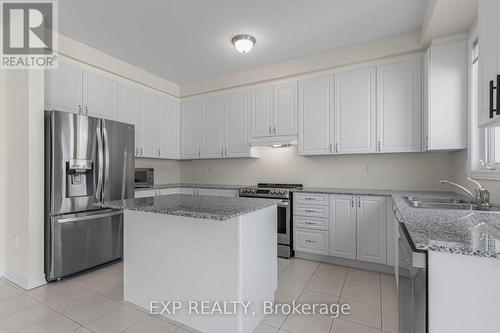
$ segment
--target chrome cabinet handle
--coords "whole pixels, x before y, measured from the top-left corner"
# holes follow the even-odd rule
[[[335,145],[335,152],[338,153],[339,149],[338,147],[339,145],[337,142]]]
[[[85,108],[85,115],[88,115],[88,109],[86,105]]]
[[[351,207],[354,207],[354,200],[351,200]]]
[[[306,224],[311,225],[315,225],[317,224],[313,222],[309,222],[308,221],[304,222]]]
[[[138,151],[138,147],[136,147],[136,154],[134,155],[138,156],[139,155]]]
[[[306,209],[305,212],[314,213],[316,212],[316,210]]]
[[[331,142],[329,145],[329,149],[330,153],[333,153],[333,146]]]
[[[227,157],[228,156],[227,153],[227,148],[225,148],[225,153],[223,154]]]
[[[159,148],[158,150],[158,157],[162,156],[161,155],[161,152]]]
[[[201,156],[201,151],[199,148],[198,155],[199,159]]]
[[[358,199],[358,208],[361,208],[361,201],[362,200]]]
[[[78,105],[78,114],[81,115],[82,113],[82,109],[81,105]]]
[[[310,243],[316,243],[316,241],[309,240],[305,240],[305,242]]]
[[[224,148],[221,148],[221,155],[223,158],[224,154]]]
[[[377,144],[377,149],[379,153],[381,150],[381,141],[379,140]]]
[[[305,200],[309,200],[310,201],[315,200],[315,198],[307,197],[303,199]]]
[[[275,124],[274,129],[274,134],[278,133],[277,132],[277,127]]]
[[[272,127],[270,124],[269,129],[269,134],[273,133],[272,132]]]
[[[141,146],[140,151],[141,156],[143,156],[143,149]]]

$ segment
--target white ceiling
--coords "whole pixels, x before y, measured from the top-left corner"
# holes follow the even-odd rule
[[[422,24],[427,0],[141,0],[59,0],[59,29],[61,33],[168,80],[182,84],[326,51],[344,46],[381,38],[400,33],[419,30]],[[238,54],[230,43],[231,36],[240,33],[250,33],[258,39],[253,51],[247,54]]]

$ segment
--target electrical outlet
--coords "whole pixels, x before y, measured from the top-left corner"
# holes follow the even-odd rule
[[[369,163],[368,165],[367,163],[367,167],[366,170],[367,174],[371,174],[374,173],[375,170],[374,165]]]

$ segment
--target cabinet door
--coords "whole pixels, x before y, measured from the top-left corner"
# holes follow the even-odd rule
[[[140,91],[139,100],[139,110],[138,114],[139,120],[138,122],[140,139],[140,157],[147,157],[151,158],[158,157],[157,138],[157,96],[151,92],[145,91]],[[137,131],[137,124],[136,129]]]
[[[274,135],[296,135],[298,130],[297,121],[297,82],[290,83],[274,86],[274,120],[273,131]]]
[[[190,159],[200,157],[200,121],[202,104],[200,100],[192,100],[190,101],[185,101],[181,103],[181,158]]]
[[[353,196],[330,195],[330,255],[350,259],[356,259],[356,209],[355,204],[356,198]]]
[[[57,110],[67,112],[79,113],[82,109],[82,70],[76,67],[60,61],[59,64],[58,69],[45,71],[45,110]]]
[[[478,21],[479,57],[479,90],[480,88],[479,101],[478,124],[481,125],[490,120],[489,116],[490,96],[489,84],[490,80],[495,80],[497,72],[497,56],[498,52],[497,39],[500,35],[495,29],[498,20],[495,16],[495,7],[500,5],[496,4],[497,0],[480,0],[478,3]],[[496,108],[494,98],[493,107]]]
[[[121,122],[135,125],[136,119],[136,115],[139,105],[139,89],[125,84],[118,84],[118,101],[117,120]]]
[[[180,125],[179,102],[171,100],[163,96],[158,96],[158,110],[157,139],[160,158],[169,159],[179,159],[179,129]]]
[[[115,120],[117,117],[117,94],[118,86],[117,82],[109,78],[87,71],[83,71],[83,103],[85,112],[90,116]]]
[[[427,145],[429,150],[455,150],[467,148],[468,99],[468,44],[466,39],[453,42],[435,45],[430,48],[428,70],[428,105],[426,118],[427,123],[423,126],[428,126],[427,135]]]
[[[361,196],[357,198],[357,259],[381,264],[386,264],[386,198],[378,196]]]
[[[333,138],[330,137],[332,122],[332,118],[333,76],[324,76],[300,81],[298,85],[299,130],[298,141],[298,151],[300,155],[319,155],[332,153]]]
[[[223,100],[221,96],[206,97],[203,102],[203,106],[201,122],[201,158],[219,158],[223,157],[223,145],[222,141],[223,135],[222,127],[223,123]]]
[[[225,157],[244,157],[249,156],[250,152],[249,137],[249,132],[250,102],[250,94],[247,92],[242,92],[227,96],[226,100],[224,118],[224,124],[223,128],[225,136]]]
[[[363,153],[372,153],[376,152],[375,145],[376,113],[375,79],[376,73],[374,68],[337,74],[335,78],[335,152],[348,154]]]
[[[252,114],[252,137],[263,137],[272,136],[273,124],[273,113],[272,96],[273,92],[272,87],[257,88],[253,93]]]
[[[377,152],[416,152],[421,150],[421,58],[405,62],[377,67]]]

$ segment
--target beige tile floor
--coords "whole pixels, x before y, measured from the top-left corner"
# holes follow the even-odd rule
[[[196,332],[189,328],[146,313],[136,308],[123,303],[123,263],[119,262],[102,268],[40,287],[26,292],[4,280],[0,280],[0,333],[15,332],[49,333],[79,332],[174,333]],[[325,315],[268,315],[254,333],[379,333],[397,333],[397,303],[394,278],[389,275],[296,259],[289,260],[278,259],[278,289],[275,296],[277,302],[288,302],[295,300],[310,303],[347,303],[351,305],[351,314],[334,319]]]

